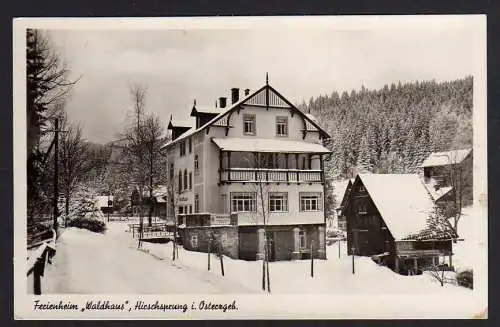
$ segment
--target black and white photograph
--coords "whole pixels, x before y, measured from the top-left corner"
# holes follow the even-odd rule
[[[14,19],[14,59],[15,319],[172,319],[324,318],[333,319],[396,318],[487,318],[488,240],[486,129],[486,17],[481,15],[242,17],[51,19]]]

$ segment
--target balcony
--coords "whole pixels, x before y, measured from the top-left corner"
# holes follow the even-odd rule
[[[294,169],[266,169],[244,168],[232,168],[228,169],[222,169],[220,172],[220,182],[274,182],[297,183],[319,183],[323,182],[323,174],[322,170],[318,170],[310,169],[306,170]]]

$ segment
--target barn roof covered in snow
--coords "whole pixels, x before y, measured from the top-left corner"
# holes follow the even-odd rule
[[[329,150],[320,144],[301,141],[273,139],[253,138],[212,138],[212,140],[221,150],[226,151],[251,152],[268,152],[299,153],[330,153]]]
[[[361,174],[358,175],[394,238],[398,240],[404,239],[411,235],[417,234],[424,230],[428,227],[428,219],[433,212],[434,204],[421,180],[417,174]]]
[[[473,150],[469,149],[463,149],[459,150],[454,150],[442,152],[434,152],[429,155],[424,161],[421,166],[422,167],[443,166],[453,164],[461,163],[469,154]]]

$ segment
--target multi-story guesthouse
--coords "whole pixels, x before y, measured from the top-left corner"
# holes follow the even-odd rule
[[[447,258],[448,266],[452,267],[452,241],[457,236],[449,222],[437,213],[434,203],[423,182],[417,174],[359,174],[355,179],[351,187],[346,190],[346,198],[343,202],[342,213],[346,216],[348,253],[363,256],[370,256],[377,259],[381,263],[400,273],[415,273],[421,270],[442,264],[442,258]]]
[[[215,240],[221,244],[224,253],[234,258],[253,260],[262,258],[266,238],[270,247],[270,260],[287,260],[301,258],[312,255],[317,258],[326,258],[325,247],[324,174],[323,170],[325,157],[329,152],[322,142],[330,137],[320,126],[314,117],[299,110],[266,82],[264,86],[253,92],[247,89],[241,99],[239,89],[231,88],[231,104],[222,96],[214,107],[201,107],[194,102],[191,115],[195,120],[194,126],[189,122],[170,121],[168,128],[172,130],[172,140],[162,147],[167,153],[170,186],[175,185],[176,200],[170,199],[166,209],[168,217],[174,217],[174,205],[183,245],[186,249],[206,252]]]

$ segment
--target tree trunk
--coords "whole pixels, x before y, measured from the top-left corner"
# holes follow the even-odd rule
[[[69,189],[66,189],[65,202],[65,227],[67,227],[68,223],[69,210],[70,200],[70,193]]]

